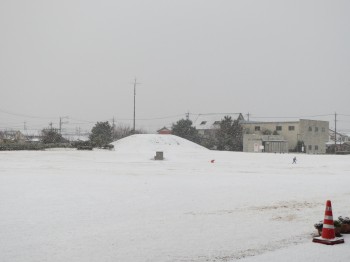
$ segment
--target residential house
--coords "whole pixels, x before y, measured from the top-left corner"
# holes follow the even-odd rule
[[[25,141],[25,138],[21,132],[17,130],[3,130],[5,131],[0,131],[0,142],[4,142],[9,141],[18,142],[20,143]]]
[[[199,115],[195,121],[194,120],[193,126],[197,129],[199,134],[205,137],[209,136],[215,132],[220,126],[220,122],[224,119],[225,116],[229,116],[233,119],[231,120],[236,120],[243,121],[244,119],[243,115],[241,113],[238,113],[234,114],[207,114]]]
[[[164,127],[158,130],[157,131],[158,134],[170,134],[173,132],[171,130],[166,127]]]
[[[350,140],[349,136],[348,135],[337,132],[333,131],[335,130],[329,129],[329,141],[333,141],[333,144],[336,138],[338,144],[338,142],[349,142]]]

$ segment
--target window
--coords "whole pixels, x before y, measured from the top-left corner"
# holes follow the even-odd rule
[[[319,150],[318,149],[318,145],[315,145],[315,151]]]
[[[201,125],[205,125],[207,122],[208,121],[203,121],[199,124]]]
[[[310,126],[308,130],[308,131],[312,131],[312,127]]]
[[[322,132],[325,132],[325,128],[323,126],[322,128]]]
[[[255,131],[260,131],[260,126],[255,126]]]
[[[221,124],[220,123],[220,121],[216,121],[212,124],[217,125]]]
[[[310,150],[312,150],[312,145],[309,145],[308,148]]]
[[[295,126],[289,126],[288,129],[290,131],[294,131],[295,130]]]
[[[318,127],[315,127],[315,132],[318,132]]]
[[[282,131],[282,126],[276,126],[276,131]]]

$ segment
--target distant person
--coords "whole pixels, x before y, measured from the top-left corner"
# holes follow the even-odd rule
[[[293,159],[293,160],[292,164],[296,164],[296,160],[297,160],[295,156]]]

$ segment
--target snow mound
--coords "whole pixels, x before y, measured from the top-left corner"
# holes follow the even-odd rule
[[[137,135],[132,135],[112,143],[114,145],[115,151],[120,152],[134,153],[147,152],[154,152],[158,151],[179,153],[186,152],[195,152],[209,150],[199,145],[183,138],[173,135],[146,134],[135,134]]]

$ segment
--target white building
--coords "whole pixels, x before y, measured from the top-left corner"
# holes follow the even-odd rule
[[[242,126],[245,134],[266,135],[266,134],[273,135],[278,135],[283,137],[283,140],[287,141],[288,145],[288,151],[301,151],[312,154],[322,154],[326,153],[326,144],[329,139],[329,122],[327,121],[312,120],[300,119],[299,121],[287,122],[242,122]],[[253,152],[255,148],[247,147],[243,147],[249,152]],[[266,147],[266,142],[261,144]],[[302,146],[298,149],[298,143]]]

